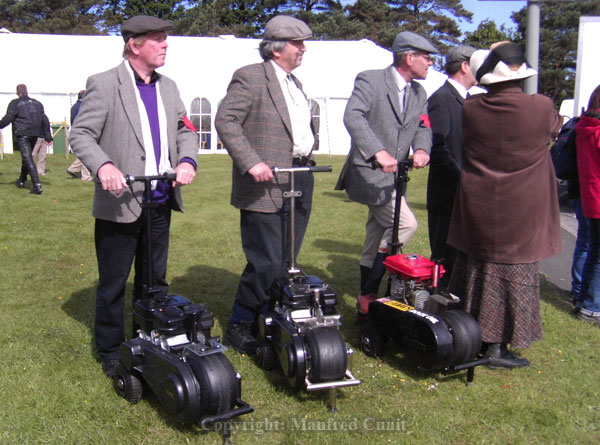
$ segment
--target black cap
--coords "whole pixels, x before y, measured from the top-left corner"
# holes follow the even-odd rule
[[[173,25],[159,18],[150,16],[135,16],[123,22],[121,29],[121,33],[124,40],[126,43],[130,38],[153,32],[166,31],[170,31],[173,29]]]

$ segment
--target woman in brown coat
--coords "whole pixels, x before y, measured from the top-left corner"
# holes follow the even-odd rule
[[[538,94],[530,95],[523,92],[523,80],[537,73],[528,66],[520,47],[512,43],[502,42],[491,46],[491,51],[479,50],[472,55],[470,65],[479,83],[488,89],[488,93],[474,96],[465,101],[463,109],[463,162],[460,184],[454,205],[448,242],[462,252],[455,267],[449,290],[461,297],[465,307],[478,321],[482,332],[483,352],[491,358],[491,367],[511,368],[529,365],[529,361],[508,351],[507,344],[514,348],[527,348],[532,341],[541,339],[542,331],[539,302],[539,278],[537,262],[561,252],[561,237],[555,175],[547,145],[559,131],[561,121],[550,99]]]

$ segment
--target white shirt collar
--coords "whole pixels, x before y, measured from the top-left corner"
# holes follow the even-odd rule
[[[451,78],[448,78],[448,82],[454,87],[464,100],[466,98],[468,90],[461,84],[455,80]]]
[[[398,90],[401,91],[404,89],[407,84],[407,83],[403,77],[400,74],[395,67],[393,67],[393,71],[395,75],[397,86],[398,84]]]
[[[273,60],[270,60],[270,62],[274,68],[275,72],[276,75],[280,83],[284,82],[284,81],[288,74],[284,69]]]

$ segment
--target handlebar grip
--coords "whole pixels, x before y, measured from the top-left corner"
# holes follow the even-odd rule
[[[311,166],[310,168],[312,172],[331,172],[332,170],[332,166],[330,165],[328,166]]]
[[[155,180],[164,180],[171,181],[176,179],[176,173],[163,173],[165,174],[147,176],[143,175],[138,176],[130,175],[129,174],[125,175],[126,182],[130,184],[134,182],[141,182]]]

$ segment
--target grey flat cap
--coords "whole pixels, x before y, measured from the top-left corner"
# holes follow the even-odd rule
[[[452,47],[447,53],[446,56],[446,64],[448,65],[453,63],[466,61],[469,62],[471,56],[476,50],[474,47],[464,45]]]
[[[278,15],[269,20],[266,24],[263,38],[266,40],[305,40],[312,37],[312,32],[308,25],[302,21],[293,17],[285,15]]]
[[[394,53],[399,53],[412,50],[416,50],[431,53],[439,53],[438,49],[425,38],[419,35],[409,31],[403,31],[397,35],[393,43],[391,50]]]
[[[121,29],[121,33],[124,40],[126,43],[130,38],[152,32],[169,31],[173,30],[173,25],[159,18],[150,16],[135,16],[123,22]]]

